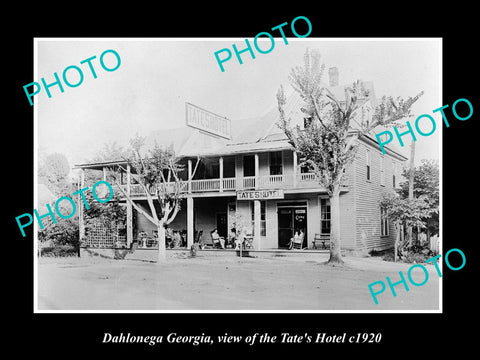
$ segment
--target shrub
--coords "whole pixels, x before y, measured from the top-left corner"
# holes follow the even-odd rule
[[[63,219],[54,224],[49,224],[42,230],[38,230],[38,237],[41,242],[49,242],[59,246],[65,245],[69,245],[73,247],[78,247],[78,240],[79,236],[78,225],[78,221],[71,219]]]
[[[78,250],[75,246],[67,245],[56,245],[58,246],[53,246],[45,247],[41,249],[41,256],[52,257],[59,257],[78,256]]]

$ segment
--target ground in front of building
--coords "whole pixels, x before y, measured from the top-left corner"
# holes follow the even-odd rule
[[[378,295],[379,304],[375,305],[367,285],[376,281],[385,281],[387,275],[395,282],[399,280],[399,270],[406,276],[411,264],[392,263],[376,258],[345,257],[345,267],[332,267],[324,264],[328,257],[328,253],[312,256],[279,254],[263,258],[214,257],[202,252],[194,259],[185,253],[168,259],[165,264],[127,260],[115,260],[99,258],[40,258],[38,266],[38,310],[254,310],[439,310],[439,280],[434,267],[428,265],[429,281],[421,287],[410,286],[410,291],[406,292],[402,284],[396,286],[397,297],[393,297],[388,287],[383,294]]]

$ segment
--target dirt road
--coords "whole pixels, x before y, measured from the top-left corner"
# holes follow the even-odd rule
[[[330,310],[439,310],[439,279],[433,266],[427,266],[430,275],[427,283],[421,287],[411,286],[407,293],[402,285],[396,286],[397,297],[393,297],[388,287],[378,298],[379,304],[375,305],[367,285],[375,281],[384,280],[389,275],[394,282],[399,280],[399,270],[406,274],[411,265],[386,262],[376,258],[364,258],[346,257],[344,267],[325,266],[328,254],[320,254],[314,257],[296,256],[261,258],[212,257],[206,256],[173,258],[160,265],[139,261],[83,258],[39,259],[38,274],[38,310],[207,310],[280,310],[284,311],[307,310],[317,311]],[[417,282],[423,281],[419,272]]]

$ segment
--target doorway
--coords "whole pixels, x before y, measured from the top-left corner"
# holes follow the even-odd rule
[[[278,207],[278,248],[288,248],[290,240],[294,235],[296,231],[300,231],[301,228],[304,233],[304,237],[303,241],[302,248],[307,246],[307,207]]]
[[[228,213],[216,213],[216,226],[218,234],[222,237],[227,238],[228,233],[227,214]]]

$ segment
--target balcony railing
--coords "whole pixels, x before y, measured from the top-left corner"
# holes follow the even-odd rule
[[[300,173],[296,175],[296,180],[295,182],[292,175],[268,175],[256,177],[252,176],[240,178],[206,179],[192,180],[189,188],[189,181],[182,181],[180,191],[196,193],[203,192],[213,192],[243,190],[261,189],[270,188],[282,189],[297,188],[304,188],[319,187],[318,183],[313,173]],[[145,194],[142,186],[138,184],[131,184],[130,191],[132,196],[144,196]],[[167,188],[167,192],[174,192],[176,184],[171,182],[161,185]],[[348,178],[344,178],[343,182],[346,186],[348,183]],[[121,186],[126,192],[126,184]],[[154,190],[152,189],[151,194],[154,195]]]
[[[247,177],[243,177],[243,189],[254,189],[255,187],[255,176],[251,176]]]
[[[220,191],[220,179],[207,179],[203,180],[192,180],[191,183],[191,191],[194,192],[216,191]]]

